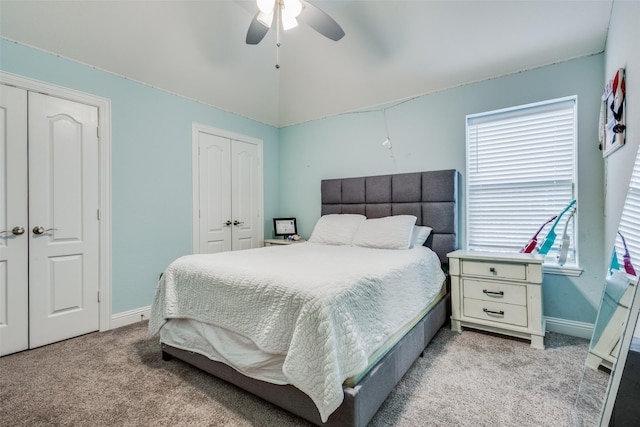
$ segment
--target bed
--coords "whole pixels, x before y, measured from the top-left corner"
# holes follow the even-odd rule
[[[317,230],[323,220],[355,218],[365,224],[384,223],[406,223],[407,218],[432,229],[424,245],[406,250],[374,249],[362,237],[365,225],[355,226],[357,244],[331,245],[321,240],[281,247],[271,247],[224,254],[187,256],[175,261],[166,271],[156,293],[149,328],[152,336],[159,332],[164,360],[175,357],[234,384],[318,425],[341,426],[365,426],[397,383],[447,319],[450,305],[448,291],[443,285],[447,263],[446,253],[457,249],[458,186],[459,174],[455,169],[368,177],[322,180],[321,185],[322,215],[310,240],[320,234]],[[420,286],[408,285],[419,280]]]

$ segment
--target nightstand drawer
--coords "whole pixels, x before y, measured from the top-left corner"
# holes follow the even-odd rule
[[[467,298],[464,298],[463,310],[464,316],[495,322],[527,327],[527,308],[524,306],[498,303]]]
[[[526,280],[526,265],[519,263],[508,263],[481,261],[461,260],[461,271],[463,275],[481,276],[494,279]]]
[[[522,285],[467,279],[462,279],[463,283],[463,289],[464,297],[487,301],[520,305],[526,306],[527,302],[526,286]]]

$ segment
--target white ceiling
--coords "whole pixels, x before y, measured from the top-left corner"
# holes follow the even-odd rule
[[[281,34],[280,70],[275,70],[276,52],[275,27],[258,46],[245,45],[246,31],[257,9],[254,1],[226,0],[178,1],[136,0],[58,1],[0,0],[0,36],[66,57],[278,127],[289,125],[394,101],[604,51],[612,0],[402,0],[388,1],[366,0],[310,0],[340,23],[347,35],[335,43],[303,25]]]

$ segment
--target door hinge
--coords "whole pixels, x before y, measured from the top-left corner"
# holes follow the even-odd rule
[[[100,209],[97,209],[97,220],[99,221],[101,220],[100,213]]]
[[[100,134],[100,128],[98,127],[96,127],[96,135],[98,138],[99,140]]]
[[[97,291],[97,301],[98,303],[102,302],[100,300],[100,291]]]

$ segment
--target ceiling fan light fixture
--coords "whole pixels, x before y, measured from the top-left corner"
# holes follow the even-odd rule
[[[260,11],[265,14],[270,15],[268,14],[273,15],[274,8],[276,0],[257,0],[257,4]]]
[[[282,12],[283,16],[286,14],[293,17],[293,18],[297,18],[300,14],[302,12],[303,6],[300,0],[283,0],[283,10]]]
[[[336,21],[320,9],[310,3],[300,0],[255,0],[259,9],[254,16],[249,26],[245,40],[247,45],[257,45],[263,40],[269,30],[273,25],[273,20],[276,19],[276,46],[280,47],[280,29],[287,30],[298,26],[298,16],[305,12],[303,23],[308,25],[323,36],[335,41],[339,40],[345,35],[344,31]],[[277,64],[275,68],[280,68]]]
[[[257,16],[257,20],[263,25],[268,28],[270,28],[272,24],[274,16],[273,11],[272,9],[271,12],[267,13],[260,11]]]
[[[294,28],[299,25],[298,24],[297,19],[293,16],[288,14],[283,10],[281,15],[282,25],[284,30],[288,30],[292,28]]]

